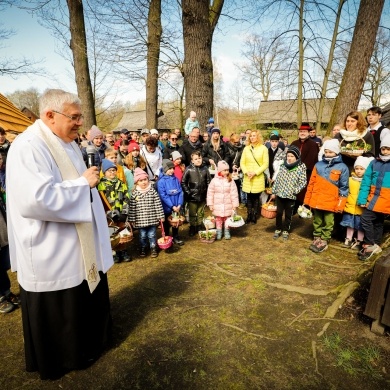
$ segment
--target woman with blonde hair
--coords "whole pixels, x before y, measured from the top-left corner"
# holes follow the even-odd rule
[[[340,140],[341,146],[345,146],[354,144],[358,146],[363,146],[367,145],[368,149],[362,156],[367,157],[375,156],[375,143],[373,135],[367,130],[367,125],[366,121],[361,113],[357,111],[352,111],[347,114],[343,122],[343,127],[338,134],[335,135],[334,138]],[[350,172],[353,170],[354,162],[357,159],[343,154],[342,157],[343,162],[348,166]]]
[[[263,144],[263,140],[260,131],[252,130],[247,141],[241,157],[240,166],[244,176],[242,190],[247,193],[247,222],[257,223],[257,217],[259,212],[260,202],[260,193],[265,190],[265,180],[264,171],[268,168],[269,162],[268,149]]]

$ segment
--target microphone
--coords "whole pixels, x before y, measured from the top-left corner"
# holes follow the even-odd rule
[[[93,166],[95,166],[95,154],[96,150],[94,146],[89,145],[89,146],[86,147],[86,151],[88,159],[87,162],[87,167],[89,168]]]

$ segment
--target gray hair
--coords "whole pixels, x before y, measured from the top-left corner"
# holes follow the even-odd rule
[[[39,107],[40,115],[43,115],[46,111],[51,110],[62,111],[65,104],[66,105],[81,105],[81,101],[77,95],[58,89],[48,89],[44,91],[44,92],[39,101]]]

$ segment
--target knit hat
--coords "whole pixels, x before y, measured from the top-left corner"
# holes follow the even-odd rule
[[[131,142],[128,147],[128,152],[131,153],[131,152],[136,150],[140,151],[140,147],[138,143],[132,142]]]
[[[217,167],[217,171],[220,172],[224,170],[229,169],[229,165],[226,161],[222,160],[218,162]]]
[[[390,134],[386,134],[381,141],[380,146],[381,147],[390,147]]]
[[[301,158],[300,157],[300,151],[298,147],[294,145],[290,145],[288,148],[287,153],[289,153],[293,154],[296,158],[297,159]]]
[[[182,154],[181,156],[180,152],[176,151],[173,151],[171,155],[172,159],[172,161],[174,161],[179,158],[182,158]]]
[[[340,148],[339,141],[336,139],[329,139],[331,140],[326,140],[323,145],[323,149],[325,150],[327,149],[337,154],[337,155],[340,154]]]
[[[208,121],[208,124],[215,123],[214,120],[213,116],[212,118],[211,116]]]
[[[174,168],[174,165],[172,161],[168,159],[163,159],[162,164],[162,166],[163,168],[165,174],[169,169]]]
[[[93,125],[89,131],[88,140],[88,141],[92,141],[95,138],[99,136],[103,136],[103,134],[97,126]]]
[[[304,122],[304,124],[303,122],[299,128],[299,130],[308,130],[308,131],[312,130],[312,128],[309,124],[309,123]]]
[[[148,174],[143,170],[141,168],[137,167],[134,171],[134,183],[136,183],[140,180],[149,178],[148,177]]]
[[[151,129],[150,132],[151,135],[158,135],[159,134],[158,130],[154,129]]]
[[[101,168],[103,173],[105,173],[108,169],[115,168],[117,171],[117,168],[115,164],[111,161],[107,159],[103,159],[102,162]]]
[[[216,132],[220,134],[220,129],[215,127],[211,130],[211,134],[214,134],[212,133]]]
[[[354,167],[359,166],[365,169],[367,169],[368,166],[371,161],[375,159],[372,157],[368,157],[358,156],[354,164]]]

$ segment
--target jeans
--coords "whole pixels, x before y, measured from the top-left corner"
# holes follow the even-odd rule
[[[154,225],[145,227],[139,229],[139,238],[141,247],[147,247],[148,241],[149,241],[150,248],[151,248],[155,247],[157,243],[156,232],[156,227],[157,226]]]

